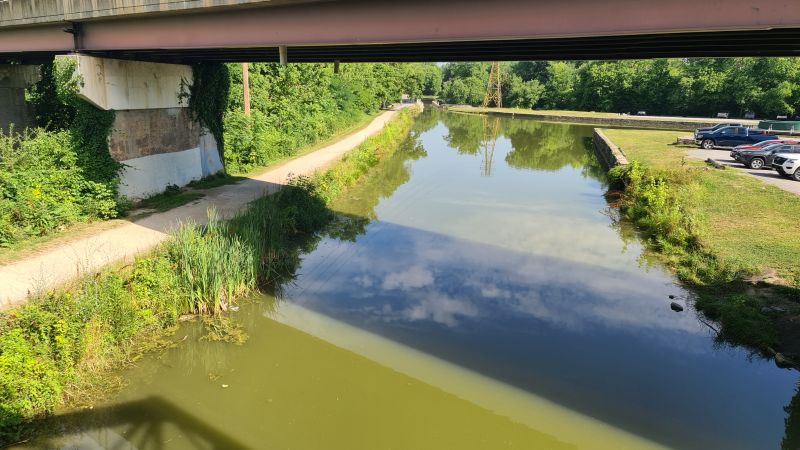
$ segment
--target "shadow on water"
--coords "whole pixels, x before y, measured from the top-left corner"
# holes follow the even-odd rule
[[[37,448],[98,448],[123,450],[128,449],[138,449],[159,450],[173,448],[164,435],[165,428],[170,427],[178,430],[182,439],[186,441],[192,448],[236,450],[249,448],[235,438],[216,428],[211,424],[202,421],[188,411],[160,397],[151,397],[144,399],[92,409],[87,409],[59,414],[38,421],[31,426],[33,432],[37,437]],[[44,442],[53,437],[61,437],[58,445],[50,447]]]

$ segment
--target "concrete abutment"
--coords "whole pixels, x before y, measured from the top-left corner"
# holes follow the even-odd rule
[[[32,125],[34,120],[33,109],[26,101],[25,94],[25,89],[39,80],[39,67],[34,65],[14,65],[6,64],[0,66],[0,131],[7,132],[11,129],[22,130]]]
[[[192,181],[220,172],[223,168],[216,139],[198,123],[186,104],[186,93],[193,80],[191,66],[184,65],[118,60],[81,55],[70,55],[59,58],[71,58],[81,79],[79,96],[102,110],[115,110],[115,118],[109,137],[109,150],[112,157],[124,165],[120,175],[119,194],[132,200],[138,200],[161,192],[171,185],[183,186]]]

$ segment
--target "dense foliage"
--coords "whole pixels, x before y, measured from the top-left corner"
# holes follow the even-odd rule
[[[108,183],[94,181],[88,176],[72,134],[68,131],[49,132],[39,128],[21,135],[9,136],[0,136],[0,247],[9,246],[24,239],[45,234],[67,224],[89,218],[113,218],[117,212],[115,193]]]
[[[224,116],[227,106],[230,88],[230,82],[227,64],[207,62],[193,65],[193,81],[189,89],[188,105],[197,121],[211,133],[217,142],[220,155],[224,155]]]
[[[707,116],[726,111],[740,117],[749,110],[761,117],[773,117],[779,114],[796,114],[800,105],[800,58],[692,58],[613,61],[549,62],[520,62],[503,64],[503,94],[504,106],[546,109],[572,109],[592,111],[625,112],[647,111],[652,114],[665,114]],[[478,105],[482,103],[488,79],[489,63],[452,63],[444,66],[442,98],[449,103]]]
[[[314,144],[359,121],[389,103],[398,101],[404,92],[414,97],[437,94],[441,81],[441,70],[434,64],[342,64],[339,73],[335,74],[333,64],[291,64],[282,66],[277,64],[258,63],[249,65],[249,76],[252,113],[247,117],[243,111],[242,70],[239,64],[229,66],[231,81],[231,93],[225,120],[226,165],[231,171],[239,172],[266,165],[296,153],[301,148]]]
[[[74,74],[74,63],[70,60],[59,60],[57,64],[42,65],[42,80],[31,90],[29,100],[33,103],[39,128],[8,135],[0,135],[0,247],[6,247],[29,238],[44,235],[73,222],[116,217],[119,211],[116,193],[119,165],[109,154],[107,139],[114,117],[113,112],[100,110],[78,98],[77,93],[79,80]]]

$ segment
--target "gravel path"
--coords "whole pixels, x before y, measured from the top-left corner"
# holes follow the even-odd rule
[[[310,174],[331,164],[371,136],[381,131],[387,122],[395,115],[397,111],[386,111],[377,117],[364,128],[331,145],[292,160],[235,184],[222,186],[204,191],[205,197],[189,204],[115,227],[87,237],[80,238],[31,256],[0,266],[0,311],[22,303],[31,295],[49,289],[109,264],[121,261],[132,261],[135,255],[148,251],[166,239],[169,233],[180,221],[193,220],[199,223],[205,223],[208,208],[214,207],[224,217],[229,217],[241,209],[249,202],[269,192],[273,192],[280,188],[291,174]]]

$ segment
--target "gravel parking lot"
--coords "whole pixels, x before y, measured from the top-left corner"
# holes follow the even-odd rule
[[[760,170],[749,169],[737,162],[730,157],[730,150],[714,149],[710,150],[696,149],[686,151],[688,156],[704,160],[712,158],[721,163],[726,165],[731,166],[737,170],[744,172],[765,182],[776,186],[786,191],[800,196],[800,182],[780,177],[776,171],[764,169]]]

